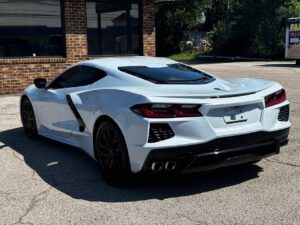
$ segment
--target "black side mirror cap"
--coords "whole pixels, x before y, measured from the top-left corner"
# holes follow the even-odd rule
[[[47,84],[47,80],[44,78],[37,78],[34,80],[34,84],[37,88],[41,89],[45,88]]]

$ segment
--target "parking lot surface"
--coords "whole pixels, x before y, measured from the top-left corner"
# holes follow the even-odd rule
[[[274,80],[280,82],[286,89],[292,109],[292,126],[289,145],[283,148],[280,154],[262,161],[255,165],[218,170],[210,173],[177,178],[161,181],[146,181],[129,187],[115,188],[106,184],[103,179],[95,162],[79,150],[42,138],[35,141],[29,139],[24,136],[19,117],[18,96],[0,96],[0,225],[21,224],[35,224],[39,225],[48,224],[57,224],[61,225],[74,224],[82,225],[87,224],[198,224],[202,225],[209,224],[258,224],[300,224],[300,68],[289,64],[270,62],[246,62],[242,63],[225,63],[192,65],[198,68],[221,77],[230,76],[247,76]]]

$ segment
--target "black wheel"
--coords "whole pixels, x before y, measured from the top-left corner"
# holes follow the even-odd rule
[[[34,111],[31,103],[29,99],[25,97],[22,101],[21,104],[21,118],[24,130],[26,135],[31,138],[35,139],[38,135],[35,117]]]
[[[114,123],[109,121],[105,121],[99,125],[96,135],[96,144],[95,148],[97,158],[105,178],[111,185],[117,186],[121,186],[129,183],[132,177],[129,160],[128,153],[125,141],[123,136],[119,128]]]

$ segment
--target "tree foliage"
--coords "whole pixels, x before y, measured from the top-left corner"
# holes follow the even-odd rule
[[[278,58],[283,57],[284,52],[285,34],[285,25],[289,17],[299,16],[299,1],[291,0],[237,0],[233,1],[230,1],[230,5],[227,11],[227,19],[221,20],[214,26],[213,48],[215,53],[219,55],[240,56],[248,56],[263,57]]]
[[[185,31],[190,31],[198,29],[199,25],[203,23],[201,16],[202,5],[202,1],[196,0],[187,0],[183,1],[173,2],[167,4],[163,4],[158,6],[156,18],[157,36],[157,49],[158,55],[170,55],[179,52],[180,43],[184,38]]]
[[[300,0],[183,0],[163,5],[159,5],[157,11],[157,51],[159,55],[169,55],[179,52],[179,43],[185,39],[184,35],[186,31],[199,31],[206,32],[213,31],[213,50],[215,54],[231,56],[244,56],[267,57],[274,58],[283,57],[285,37],[285,25],[288,18],[300,16]],[[206,20],[202,21],[201,12],[205,12]]]

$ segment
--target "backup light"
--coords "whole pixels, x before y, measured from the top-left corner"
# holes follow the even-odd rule
[[[159,104],[144,104],[136,105],[132,107],[131,108],[132,111],[138,114],[148,118],[168,118],[187,117],[199,117],[203,115],[199,112],[199,109],[201,105],[191,104],[163,104],[157,103]]]
[[[286,99],[286,93],[284,89],[281,89],[281,90],[274,93],[265,97],[265,105],[266,107],[270,107],[281,103],[285,101]]]

